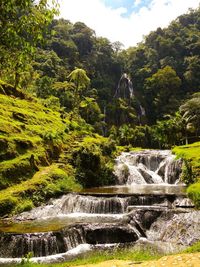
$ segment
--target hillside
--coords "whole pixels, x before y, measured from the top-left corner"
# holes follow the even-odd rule
[[[102,170],[106,174],[106,162],[104,158],[110,155],[109,146],[113,148],[113,144],[109,143],[107,139],[99,136],[93,132],[92,127],[86,124],[84,120],[79,117],[71,119],[69,114],[60,112],[60,109],[52,104],[51,107],[44,106],[38,99],[28,96],[20,91],[5,83],[1,83],[1,87],[5,94],[0,94],[0,197],[0,215],[4,215],[12,212],[18,212],[30,209],[34,206],[49,198],[72,190],[76,191],[80,189],[82,185],[88,184],[89,179],[101,174]],[[86,166],[82,166],[88,155],[95,157],[97,161],[97,165],[93,166],[93,170],[87,178],[81,180],[77,178],[76,167],[82,171],[82,175],[90,169],[90,163]],[[101,183],[97,178],[93,185]],[[101,179],[106,183],[106,177]],[[75,162],[79,159],[79,163]]]
[[[159,28],[145,37],[143,41],[136,46],[123,50],[119,42],[113,43],[103,37],[97,37],[94,31],[82,22],[73,23],[63,19],[54,20],[53,17],[56,13],[57,7],[50,9],[46,1],[40,1],[38,6],[32,1],[25,1],[27,5],[17,2],[18,9],[14,9],[5,0],[0,42],[0,80],[0,150],[0,215],[26,210],[54,196],[73,190],[78,190],[81,186],[88,187],[111,184],[114,180],[112,172],[112,159],[117,147],[128,150],[134,147],[168,149],[175,146],[186,145],[186,147],[174,150],[178,155],[186,158],[185,163],[184,179],[188,184],[198,182],[199,177],[198,148],[187,144],[199,141],[200,131],[200,55],[200,19],[199,21],[200,9],[192,10],[176,19],[165,29]],[[27,8],[32,16],[31,24],[27,15]],[[12,24],[9,24],[8,14],[12,14]],[[199,183],[193,190],[198,191]],[[23,23],[19,24],[19,15]],[[192,198],[197,198],[197,207],[199,195]]]

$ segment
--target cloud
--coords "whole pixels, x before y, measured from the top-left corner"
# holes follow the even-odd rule
[[[142,0],[135,0],[134,3],[135,8],[136,7],[142,3]]]
[[[147,35],[151,31],[155,30],[159,27],[167,27],[171,21],[175,19],[178,16],[187,12],[189,8],[197,8],[199,5],[199,0],[152,0],[148,6],[143,6],[137,11],[131,13],[129,17],[125,17],[123,16],[127,11],[126,7],[115,8],[106,7],[102,0],[61,0],[61,16],[69,20],[74,23],[78,21],[84,22],[89,27],[95,31],[97,36],[102,36],[108,38],[112,42],[119,41],[124,44],[125,48],[136,45],[137,43],[142,41],[144,35]],[[138,4],[141,0],[136,0],[135,3]]]

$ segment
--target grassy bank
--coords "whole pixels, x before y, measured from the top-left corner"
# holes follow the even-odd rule
[[[27,267],[70,267],[79,265],[94,264],[109,260],[126,260],[134,262],[136,264],[140,262],[153,260],[161,258],[163,255],[149,248],[143,249],[138,249],[129,248],[125,249],[115,249],[114,251],[108,252],[101,252],[93,252],[81,258],[78,258],[72,261],[56,264],[44,264],[26,263],[27,259],[23,264],[13,265],[16,267],[22,267],[20,266]],[[183,253],[193,253],[200,252],[200,242],[197,242],[191,246],[186,249],[181,252]]]
[[[0,216],[4,216],[28,210],[44,202],[51,197],[55,197],[66,192],[79,190],[83,186],[95,186],[100,185],[102,181],[107,184],[113,180],[112,175],[110,161],[109,159],[114,148],[114,144],[106,138],[104,138],[93,132],[93,128],[77,115],[72,117],[70,113],[65,113],[60,108],[35,98],[30,97],[8,85],[0,84],[5,89],[0,92]]]
[[[148,249],[144,250],[124,249],[116,249],[116,250],[109,252],[93,252],[82,258],[78,258],[72,261],[56,264],[41,264],[27,263],[15,265],[17,267],[23,266],[26,267],[67,267],[81,265],[98,263],[104,261],[117,259],[120,260],[129,260],[138,262],[156,259],[160,258],[162,256],[157,253],[153,251]]]
[[[192,144],[183,146],[175,147],[173,151],[179,158],[183,158],[184,162],[182,177],[182,180],[188,185],[187,192],[188,196],[192,199],[195,204],[197,208],[200,208],[200,142],[197,142]]]

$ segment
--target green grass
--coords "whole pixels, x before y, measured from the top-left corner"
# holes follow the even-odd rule
[[[61,114],[45,107],[35,99],[28,100],[8,96],[0,94],[0,216],[15,212],[20,212],[29,209],[47,198],[72,190],[77,190],[81,187],[75,181],[75,176],[73,168],[66,162],[65,167],[56,165],[50,165],[54,162],[58,161],[61,154],[71,146],[76,139],[79,133],[74,134],[72,139],[70,134],[66,133],[70,123],[68,119],[61,118]],[[38,199],[30,199],[31,195],[35,192]]]
[[[82,257],[67,262],[55,264],[43,264],[27,263],[15,265],[11,265],[17,267],[23,266],[26,267],[70,267],[79,265],[94,264],[109,260],[126,260],[134,262],[136,264],[140,262],[153,260],[158,259],[163,256],[163,255],[149,248],[144,249],[140,249],[128,248],[126,249],[115,249],[111,251],[106,251],[92,252]],[[189,247],[181,252],[182,253],[193,253],[200,252],[200,241],[198,241],[198,242]]]
[[[84,257],[75,259],[75,260],[63,263],[55,264],[42,264],[26,263],[22,265],[20,264],[14,266],[16,266],[21,267],[19,266],[30,267],[69,267],[73,266],[91,264],[95,264],[103,261],[112,260],[129,260],[138,262],[156,259],[160,258],[162,256],[155,252],[148,249],[144,250],[128,249],[115,249],[114,251],[108,252],[107,251],[95,252],[90,253]]]
[[[193,253],[200,252],[200,241],[199,241],[195,243],[194,244],[183,251],[183,253]]]
[[[0,215],[4,215],[8,212],[16,213],[31,209],[35,205],[37,205],[43,202],[47,199],[53,196],[57,196],[71,191],[77,191],[81,189],[80,185],[76,182],[73,174],[74,170],[70,165],[63,166],[63,169],[56,164],[52,164],[51,166],[45,167],[39,171],[31,178],[25,181],[9,187],[6,189],[0,191]]]
[[[178,146],[174,148],[173,147],[173,151],[179,158],[183,158],[186,163],[187,166],[185,167],[191,168],[192,176],[193,177],[189,177],[189,172],[188,174],[186,169],[185,171],[186,172],[182,174],[186,176],[182,178],[186,181],[185,182],[189,184],[190,183],[190,179],[192,179],[191,183],[196,182],[200,179],[200,142],[196,142],[190,145]]]
[[[105,183],[112,173],[109,157],[115,148],[114,143],[110,140],[93,133],[93,129],[91,125],[86,124],[84,120],[78,116],[74,116],[72,121],[71,115],[66,113],[61,115],[58,109],[55,111],[44,106],[38,99],[30,98],[23,94],[21,98],[12,96],[12,97],[0,93],[0,216],[8,215],[30,209],[34,206],[46,201],[49,197],[55,197],[59,195],[73,190],[76,191],[80,189],[80,181],[76,179],[79,172],[77,163],[80,158],[75,158],[75,154],[78,153],[87,156],[87,153],[99,160],[99,166],[94,168],[94,173],[89,178],[87,167],[82,169],[85,181],[90,179],[96,183],[95,179],[100,180],[105,177]],[[10,85],[9,90],[19,94]],[[88,162],[92,165],[92,160]],[[83,185],[88,183],[82,182]],[[31,198],[32,194],[35,197]]]
[[[197,208],[200,208],[200,181],[199,183],[195,183],[191,185],[187,188],[187,193],[188,197],[192,199],[194,203]]]
[[[197,208],[200,208],[200,142],[197,142],[192,144],[183,146],[175,147],[173,151],[179,158],[183,158],[184,162],[182,176],[182,180],[189,186],[187,189],[187,193],[188,197],[192,199],[194,203]]]

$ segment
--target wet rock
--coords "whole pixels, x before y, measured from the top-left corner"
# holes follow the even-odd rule
[[[191,245],[197,241],[200,240],[200,211],[182,212],[178,213],[174,211],[166,211],[168,212],[163,212],[161,216],[152,224],[147,234],[148,239],[153,240],[155,240],[167,242],[172,242],[179,245],[184,245],[186,246]]]
[[[136,228],[129,226],[131,225],[103,224],[105,225],[99,224],[96,224],[92,225],[85,226],[86,238],[87,243],[92,244],[116,243],[124,243],[137,241],[140,236],[139,232]]]
[[[145,151],[133,152],[124,152],[117,158],[115,168],[115,174],[118,179],[118,184],[122,184],[126,182],[126,184],[146,184],[144,183],[150,184],[155,183],[153,184],[165,183],[172,184],[176,183],[179,179],[181,172],[182,160],[175,160],[175,155],[172,155],[171,151],[167,150],[163,151],[159,150],[143,150]],[[126,177],[124,173],[128,174],[128,180]],[[124,172],[124,166],[126,166],[126,172]]]

